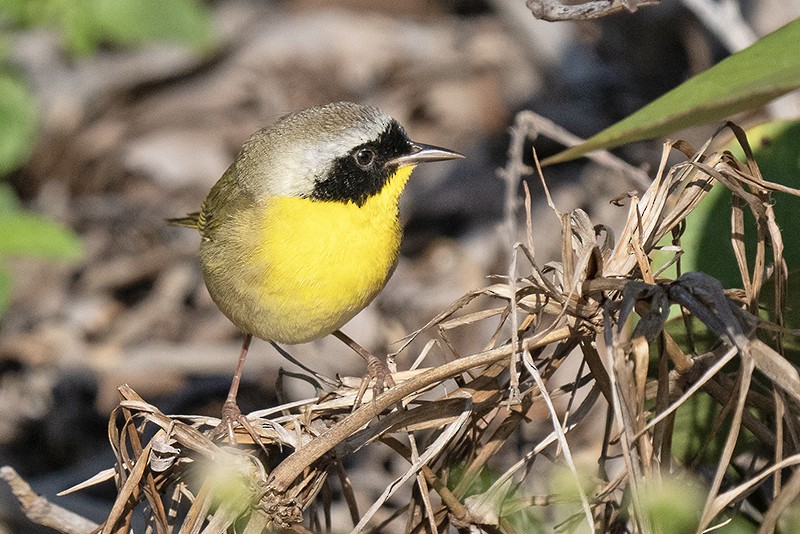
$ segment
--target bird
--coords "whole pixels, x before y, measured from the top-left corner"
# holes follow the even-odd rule
[[[244,335],[240,355],[222,413],[221,423],[233,444],[236,421],[257,438],[236,402],[238,388],[252,337],[283,344],[305,343],[332,334],[353,346],[351,339],[338,330],[379,295],[396,268],[403,233],[399,217],[399,198],[417,164],[463,158],[462,153],[412,141],[398,121],[376,107],[348,102],[338,102],[291,112],[247,138],[233,162],[210,190],[198,211],[167,222],[198,230],[200,235],[199,256],[204,283],[217,307]]]

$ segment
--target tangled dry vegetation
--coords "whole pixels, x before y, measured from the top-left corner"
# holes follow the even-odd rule
[[[354,411],[358,381],[328,379],[307,368],[300,378],[314,385],[319,395],[249,414],[264,444],[263,451],[242,431],[237,448],[207,434],[219,421],[213,418],[163,414],[124,385],[108,428],[118,464],[85,484],[114,479],[119,493],[105,524],[94,524],[28,494],[23,481],[5,469],[30,517],[65,532],[127,532],[143,520],[148,532],[307,532],[311,531],[422,532],[469,531],[528,532],[537,530],[553,505],[570,504],[557,522],[562,531],[663,532],[649,494],[675,480],[703,485],[691,530],[705,530],[734,516],[757,488],[768,483],[774,494],[759,516],[763,529],[770,531],[800,491],[799,375],[781,354],[787,275],[780,232],[772,213],[771,192],[800,193],[762,179],[752,157],[744,164],[727,152],[696,151],[682,141],[666,145],[662,165],[642,197],[630,193],[628,221],[617,239],[607,226],[594,224],[583,211],[558,212],[563,240],[561,261],[539,265],[533,247],[529,197],[525,198],[528,241],[513,244],[513,265],[491,285],[465,295],[423,328],[438,335],[419,352],[411,369],[395,374],[396,385],[374,398],[370,391]],[[742,275],[742,289],[725,291],[717,280],[701,273],[684,273],[671,280],[661,277],[667,266],[680,263],[680,239],[685,219],[716,181],[733,191],[732,240]],[[675,414],[701,391],[716,403],[714,425],[705,431],[725,436],[711,469],[673,456]],[[390,448],[407,466],[367,511],[356,506],[362,481],[348,476],[348,455],[379,443]],[[523,112],[514,126],[508,166],[501,172],[509,184],[508,233],[513,236],[516,183],[535,172],[522,163],[524,141],[537,135],[537,117]],[[598,418],[604,419],[591,474],[579,467],[570,450],[570,435]],[[448,332],[489,321],[495,327],[483,351],[463,356],[448,342]],[[566,465],[566,493],[532,478],[536,461]],[[744,218],[754,217],[758,235],[755,266],[749,273],[744,250]],[[346,500],[353,526],[331,525],[330,505],[334,491]],[[776,297],[773,323],[758,318],[759,295],[767,284],[773,284]],[[552,426],[533,442],[519,440],[534,413],[544,414]],[[753,460],[731,478],[734,450],[746,434]],[[694,346],[692,332],[699,327],[717,338],[706,352]],[[553,374],[572,359],[575,377],[557,384]],[[445,364],[425,366],[435,345],[451,356]],[[685,335],[678,340],[666,330],[671,311],[682,317],[673,321]],[[653,263],[652,252],[666,249],[672,258],[664,265]],[[667,154],[677,150],[685,160],[666,169]],[[728,125],[748,153],[747,142],[739,127]]]

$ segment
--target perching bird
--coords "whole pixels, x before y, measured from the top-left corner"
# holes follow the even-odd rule
[[[168,222],[197,229],[201,233],[200,256],[204,280],[211,297],[223,313],[245,334],[241,354],[222,413],[232,442],[234,420],[251,430],[236,403],[239,382],[252,336],[275,342],[293,344],[307,342],[332,333],[348,339],[337,330],[371,302],[384,287],[398,260],[402,231],[398,216],[398,200],[416,164],[464,157],[456,152],[410,141],[400,123],[375,107],[342,102],[301,110],[282,117],[274,125],[256,132],[246,141],[235,160],[211,190],[198,212]]]

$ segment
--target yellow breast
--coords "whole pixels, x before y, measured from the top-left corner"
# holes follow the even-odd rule
[[[381,290],[392,273],[398,257],[402,231],[398,219],[398,199],[414,167],[408,166],[398,170],[379,193],[371,197],[360,207],[356,204],[288,197],[271,197],[249,216],[241,217],[225,235],[233,238],[222,248],[216,243],[217,252],[205,254],[211,261],[203,261],[206,281],[212,296],[225,314],[241,329],[264,339],[287,343],[298,343],[312,340],[332,332],[340,327],[367,305]],[[223,249],[229,261],[233,255],[237,259],[220,268]],[[210,282],[209,278],[215,278],[218,283]]]

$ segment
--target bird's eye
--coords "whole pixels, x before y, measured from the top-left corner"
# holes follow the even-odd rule
[[[374,162],[375,158],[375,153],[372,149],[368,148],[362,148],[355,152],[353,157],[358,166],[364,169],[371,167]]]

